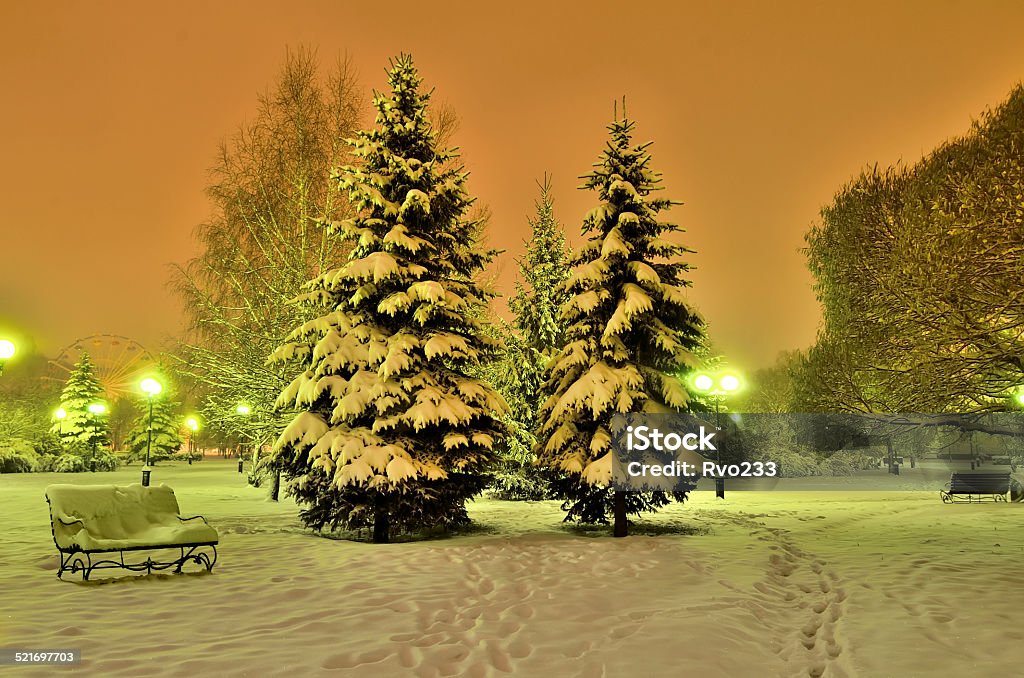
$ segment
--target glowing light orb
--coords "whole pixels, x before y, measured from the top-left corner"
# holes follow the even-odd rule
[[[719,383],[722,389],[727,392],[732,392],[738,390],[740,385],[738,377],[730,374],[722,376]]]
[[[151,396],[159,394],[163,388],[162,384],[154,378],[145,378],[140,384],[141,390]]]

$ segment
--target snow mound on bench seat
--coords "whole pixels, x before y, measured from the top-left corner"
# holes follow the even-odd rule
[[[170,547],[188,544],[218,542],[218,533],[201,519],[184,522],[179,520],[179,508],[172,488],[162,484],[156,487],[143,487],[140,483],[125,486],[109,485],[79,485],[61,484],[48,486],[45,491],[49,501],[55,540],[60,549],[70,550],[77,547],[83,550],[117,550],[141,546]],[[68,525],[60,521],[82,520]]]

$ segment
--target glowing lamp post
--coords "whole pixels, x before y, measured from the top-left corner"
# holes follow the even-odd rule
[[[97,401],[89,404],[87,410],[95,419],[107,413],[107,406],[102,402]],[[91,436],[92,454],[94,458],[97,451],[98,436],[94,429]]]
[[[63,422],[67,417],[67,412],[63,407],[59,407],[54,413],[54,417],[57,421],[58,429],[58,442],[61,448],[63,448]]]
[[[188,464],[192,465],[194,449],[194,438],[195,434],[199,429],[199,420],[195,417],[190,417],[186,419],[186,426],[189,430]]]
[[[246,403],[240,403],[236,408],[237,414],[246,419],[251,413],[251,408]],[[240,448],[237,469],[239,474],[243,474],[244,461],[241,448]]]
[[[0,339],[0,375],[2,375],[6,361],[12,358],[16,352],[15,344],[9,340],[5,339]]]
[[[145,465],[142,471],[142,485],[147,488],[150,483],[151,470],[150,463],[150,459],[153,425],[153,398],[162,391],[162,384],[154,378],[146,378],[140,384],[140,388],[146,395],[149,407],[147,435],[147,443]]]
[[[724,399],[739,390],[741,386],[740,378],[735,374],[726,372],[717,374],[705,373],[697,373],[692,380],[692,385],[695,390],[711,398],[715,406],[716,426],[721,430],[720,414],[721,404]],[[717,498],[724,498],[725,487],[724,478],[716,476],[715,481]],[[720,447],[716,452],[716,460],[720,465]]]

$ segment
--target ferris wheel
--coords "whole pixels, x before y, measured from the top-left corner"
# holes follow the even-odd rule
[[[145,373],[153,368],[156,362],[152,355],[139,343],[121,335],[100,334],[79,339],[66,347],[50,363],[48,373],[49,379],[65,383],[83,353],[87,353],[95,367],[97,377],[104,388],[108,399],[116,400],[137,391],[137,382]]]

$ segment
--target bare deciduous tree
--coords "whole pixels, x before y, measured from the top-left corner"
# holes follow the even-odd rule
[[[174,270],[173,285],[181,296],[191,321],[191,331],[178,352],[183,371],[200,384],[205,395],[203,410],[208,425],[229,436],[245,432],[245,443],[268,440],[277,426],[271,407],[284,382],[279,370],[264,365],[269,353],[299,321],[301,310],[286,302],[301,291],[302,285],[346,256],[346,248],[324,226],[347,216],[349,207],[330,179],[333,169],[349,161],[345,140],[358,128],[362,96],[351,61],[342,58],[328,76],[323,78],[315,50],[303,48],[288,52],[274,87],[259,95],[257,115],[220,145],[207,190],[212,208],[210,219],[195,231],[202,251],[196,258]],[[248,403],[253,415],[244,421],[235,411],[239,402]]]

